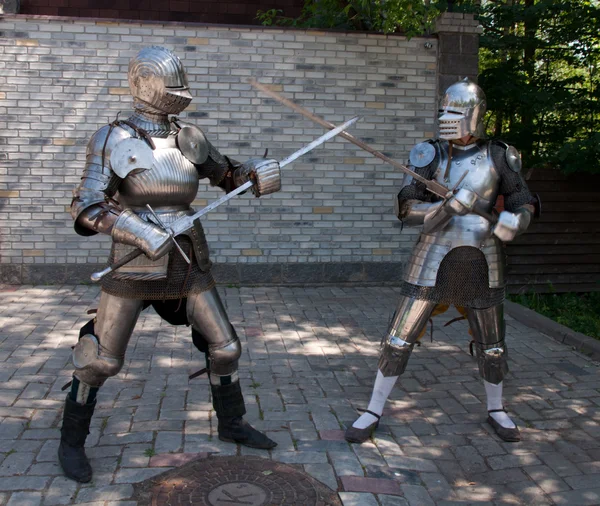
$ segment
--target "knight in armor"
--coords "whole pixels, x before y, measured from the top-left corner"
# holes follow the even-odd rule
[[[423,228],[405,270],[399,304],[384,338],[374,387],[368,409],[345,431],[348,442],[363,443],[377,427],[386,401],[399,377],[405,370],[413,348],[436,307],[442,303],[464,307],[474,341],[479,372],[484,382],[487,399],[488,422],[503,441],[520,441],[519,429],[504,410],[502,398],[503,380],[508,371],[503,304],[505,296],[505,263],[503,243],[512,240],[527,229],[533,216],[539,209],[539,202],[529,191],[521,172],[521,156],[515,148],[499,141],[485,140],[483,121],[486,105],[484,92],[473,82],[465,79],[450,86],[443,97],[439,117],[439,138],[415,145],[410,154],[411,169],[428,180],[436,180],[449,188],[458,187],[450,198],[442,199],[427,191],[425,185],[408,176],[395,201],[395,214],[405,225]],[[504,196],[504,208],[494,225],[476,212],[490,216],[499,195]]]
[[[95,406],[97,392],[107,379],[121,370],[129,340],[141,311],[150,305],[169,323],[191,325],[193,343],[205,355],[220,439],[256,448],[272,448],[277,444],[249,425],[243,417],[246,411],[238,375],[238,360],[241,354],[241,345],[215,287],[205,236],[198,220],[188,232],[174,238],[162,228],[195,211],[190,206],[196,196],[200,180],[205,178],[213,185],[230,191],[252,179],[254,183],[252,190],[257,197],[278,191],[281,185],[279,165],[276,160],[256,159],[240,164],[218,152],[199,128],[169,116],[181,113],[192,101],[185,71],[178,57],[163,47],[146,47],[130,61],[128,79],[133,99],[134,114],[126,120],[116,121],[98,130],[89,141],[83,177],[75,190],[71,210],[77,233],[86,237],[101,233],[112,236],[111,264],[137,248],[145,253],[103,278],[101,295],[96,317],[83,327],[73,353],[74,371],[70,393],[66,397],[58,457],[66,476],[80,482],[90,482],[93,472],[83,449]],[[181,249],[191,262],[187,263]]]

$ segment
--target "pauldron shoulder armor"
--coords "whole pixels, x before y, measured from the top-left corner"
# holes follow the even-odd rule
[[[416,168],[420,168],[425,167],[431,163],[434,159],[436,154],[436,150],[434,146],[434,140],[429,140],[417,144],[412,148],[410,152],[409,157],[410,164]]]
[[[176,136],[176,140],[177,146],[184,156],[193,164],[199,165],[205,162],[209,156],[209,144],[203,132],[200,128],[193,124],[184,122],[177,118],[172,120],[179,130]]]
[[[521,156],[518,150],[513,146],[506,143],[502,141],[492,141],[505,149],[505,155],[507,164],[510,169],[518,174],[522,168],[522,163]]]

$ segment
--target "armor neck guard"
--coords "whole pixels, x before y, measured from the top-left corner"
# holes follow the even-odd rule
[[[167,114],[157,111],[153,111],[146,109],[138,108],[137,102],[135,105],[135,113],[128,119],[134,124],[147,132],[152,136],[159,137],[166,137],[170,133],[174,131]]]
[[[469,143],[471,144],[463,145],[457,144],[453,142],[453,149],[457,149],[463,151],[467,151],[481,145],[481,139],[477,139],[473,141],[475,142]]]

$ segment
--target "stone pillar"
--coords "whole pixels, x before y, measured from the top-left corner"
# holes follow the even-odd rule
[[[18,14],[20,10],[20,0],[0,0],[0,15],[5,14]]]
[[[437,22],[435,31],[438,35],[439,45],[438,72],[438,98],[440,98],[449,85],[467,76],[476,82],[478,74],[478,60],[479,38],[482,29],[472,14],[452,12],[444,12]]]

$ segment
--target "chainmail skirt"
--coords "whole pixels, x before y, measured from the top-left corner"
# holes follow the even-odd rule
[[[184,236],[178,236],[177,241],[192,261],[191,266],[187,264],[181,255],[175,248],[170,252],[166,279],[152,280],[116,279],[110,274],[102,278],[102,290],[109,294],[128,299],[153,300],[170,300],[184,298],[190,294],[203,292],[212,289],[216,284],[210,271],[205,272],[201,271],[194,257],[192,244],[190,239]],[[109,263],[115,261],[110,254]]]
[[[425,287],[404,282],[401,287],[401,295],[417,299],[431,301],[441,304],[447,304],[478,309],[483,309],[501,304],[505,297],[505,288],[490,288],[488,266],[485,256],[478,248],[463,246],[451,250],[442,261],[439,269],[434,287]]]

